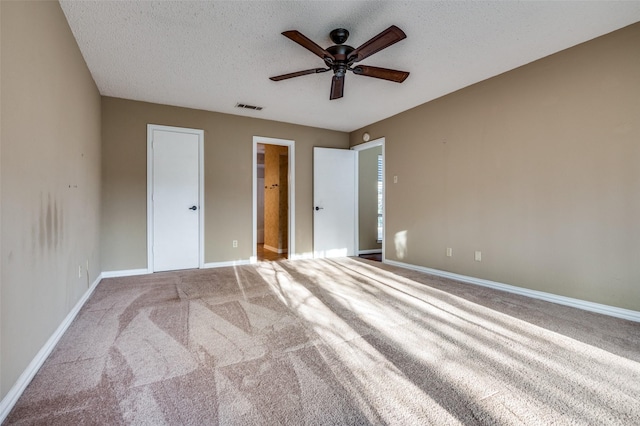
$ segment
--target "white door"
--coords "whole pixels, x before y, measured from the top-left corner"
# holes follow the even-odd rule
[[[152,258],[153,271],[163,271],[196,268],[200,267],[200,209],[201,205],[200,194],[200,156],[201,134],[196,131],[185,131],[151,128],[151,186]]]
[[[330,257],[351,256],[355,255],[356,193],[355,187],[356,179],[356,152],[349,150],[321,148],[314,148],[314,232],[313,236],[314,244],[314,258]]]

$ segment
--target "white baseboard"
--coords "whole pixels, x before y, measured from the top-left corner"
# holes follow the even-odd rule
[[[636,322],[640,322],[640,312],[631,310],[587,301],[524,288],[483,279],[462,275],[430,268],[389,260],[384,260],[384,263],[391,265],[451,279],[463,282],[482,286],[504,291],[546,301],[606,315]]]
[[[60,339],[63,335],[93,292],[103,277],[101,273],[68,314],[19,377],[15,383],[0,403],[0,424],[4,421],[26,388],[47,358],[51,353]]]
[[[247,265],[256,262],[252,262],[251,259],[243,259],[239,260],[229,261],[217,262],[205,263],[202,268],[215,268],[232,266],[236,266]]]
[[[107,278],[124,277],[142,275],[151,274],[152,272],[147,269],[135,269],[133,270],[128,270],[106,271],[102,273],[102,278]],[[233,266],[246,265],[252,263],[256,263],[251,261],[251,259],[242,259],[240,260],[217,262],[204,263],[202,266],[203,269],[225,267],[229,266]]]
[[[307,252],[305,253],[292,254],[290,255],[288,257],[289,260],[296,260],[313,259],[314,257],[313,252]]]
[[[280,254],[287,253],[288,251],[288,249],[280,249],[264,244],[263,247],[266,250]]]
[[[151,273],[148,269],[135,269],[131,270],[122,270],[110,271],[106,271],[102,273],[102,278],[106,278],[125,277],[130,276],[143,275]]]
[[[368,249],[366,250],[358,250],[358,255],[369,254],[380,254],[382,253],[382,249]]]

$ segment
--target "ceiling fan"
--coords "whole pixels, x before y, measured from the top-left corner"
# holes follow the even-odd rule
[[[409,72],[395,70],[384,68],[354,64],[372,55],[377,52],[394,44],[406,38],[406,34],[398,27],[393,25],[357,48],[352,47],[344,44],[348,38],[350,32],[341,28],[331,31],[330,36],[335,45],[324,49],[298,31],[294,30],[282,32],[283,35],[320,57],[328,68],[317,68],[270,77],[271,81],[279,81],[300,76],[330,71],[334,73],[331,86],[330,101],[343,97],[345,76],[347,71],[351,71],[355,74],[401,83],[408,77]]]

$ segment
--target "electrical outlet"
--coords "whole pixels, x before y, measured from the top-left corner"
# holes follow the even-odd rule
[[[446,251],[446,256],[448,257],[452,257],[452,248],[447,248]]]
[[[238,242],[237,240],[233,240],[232,244],[233,248],[237,248],[238,246]]]
[[[80,264],[78,267],[78,278],[82,278],[82,267]]]
[[[399,176],[395,175],[393,177],[393,181],[394,185],[396,183],[398,183],[398,177]]]
[[[482,256],[481,251],[475,251],[475,261],[481,262],[482,258]]]

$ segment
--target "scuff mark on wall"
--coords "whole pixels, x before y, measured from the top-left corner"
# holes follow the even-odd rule
[[[39,222],[38,241],[40,250],[42,254],[46,245],[46,227],[44,211],[45,211],[43,198],[43,194],[41,193],[40,203],[39,216]]]
[[[48,194],[47,199],[46,218],[45,227],[46,233],[45,231],[46,237],[46,246],[48,250],[52,250],[53,234],[53,220],[52,209],[51,196],[52,195]]]
[[[54,248],[56,249],[58,248],[59,234],[59,217],[58,204],[57,199],[54,199],[53,210],[53,241],[52,243]]]
[[[45,196],[41,192],[39,218],[37,226],[39,230],[36,232],[36,224],[32,228],[32,238],[33,236],[32,246],[35,253],[35,247],[36,233],[39,247],[41,252],[55,250],[61,247],[64,239],[64,218],[62,206],[56,197],[52,198],[51,193],[47,194],[45,204]]]

